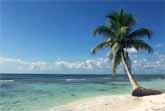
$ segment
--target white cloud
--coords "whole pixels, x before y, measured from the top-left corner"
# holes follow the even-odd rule
[[[0,57],[0,66],[4,66],[0,68],[0,72],[5,72],[9,73],[13,72],[15,73],[19,72],[30,73],[47,73],[45,72],[52,73],[79,73],[79,72],[83,73],[91,71],[91,72],[95,73],[95,71],[105,70],[109,70],[110,72],[110,67],[111,67],[109,62],[107,58],[106,59],[102,58],[80,61],[70,61],[59,59],[53,62],[54,63],[49,63],[45,61],[27,61],[25,60],[12,58]]]
[[[92,59],[77,61],[73,61],[58,59],[57,60],[53,62],[53,60],[51,63],[43,60],[37,61],[29,61],[17,58],[12,58],[0,57],[0,73],[4,73],[2,72],[9,73],[77,73],[77,74],[81,73],[86,74],[86,73],[95,74],[100,73],[104,74],[107,73],[111,73],[111,61],[110,61],[106,58],[102,58]],[[133,54],[129,55],[131,56],[133,71],[135,73],[159,73],[165,73],[165,54],[155,53],[152,55],[148,55],[146,56]],[[123,73],[123,69],[122,64],[118,67],[118,73]]]
[[[154,73],[161,74],[165,74],[165,54],[163,53],[155,53],[155,54],[147,56],[148,57],[143,57],[143,60],[141,56],[136,58],[133,58],[138,61],[136,64],[133,64],[134,67],[134,71],[138,73],[143,73],[141,74],[145,73],[150,74],[156,74]]]
[[[136,49],[132,47],[133,48],[128,48],[124,50],[126,50],[130,53],[137,53],[137,50]]]
[[[61,60],[57,61],[53,64],[55,64],[55,66],[62,67],[68,69],[84,69],[85,71],[85,69],[89,70],[96,69],[97,67],[97,69],[101,68],[105,68],[104,65],[108,63],[108,59],[100,58],[98,59],[92,60],[78,61],[67,61]]]
[[[27,62],[20,59],[8,58],[4,57],[0,57],[0,64],[7,63],[12,63],[25,64],[29,64]]]
[[[33,70],[47,70],[48,68],[48,64],[46,62],[38,61],[37,62],[33,62],[29,65],[31,66],[30,69]]]

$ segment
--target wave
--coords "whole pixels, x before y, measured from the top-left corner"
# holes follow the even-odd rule
[[[7,83],[14,82],[14,80],[0,80],[0,83]]]
[[[66,82],[73,82],[80,81],[84,81],[88,79],[65,79]]]

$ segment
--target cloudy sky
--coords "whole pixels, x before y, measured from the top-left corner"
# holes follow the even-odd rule
[[[118,10],[122,8],[136,16],[138,23],[134,28],[147,27],[152,29],[154,33],[151,40],[146,40],[155,50],[153,54],[149,54],[142,52],[137,53],[135,50],[131,49],[130,51],[130,55],[132,59],[133,71],[138,74],[148,74],[152,73],[153,74],[158,73],[165,74],[165,27],[165,22],[164,24],[165,16],[165,0],[152,0],[152,2],[147,0],[142,0],[139,2],[135,0],[134,2],[130,0],[123,2],[119,0],[115,1],[99,0],[84,1],[66,0],[58,1],[60,0],[21,0],[0,0],[0,73],[48,73],[55,74],[53,73],[62,74],[71,73],[78,74],[107,74],[111,73],[111,62],[106,57],[106,53],[107,49],[98,52],[96,56],[92,56],[89,50],[98,43],[103,41],[104,39],[98,36],[99,37],[94,38],[92,34],[92,30],[96,27],[101,24],[106,24],[108,20],[104,17],[109,11],[114,10]],[[123,69],[122,66],[119,66],[118,73],[122,73]]]

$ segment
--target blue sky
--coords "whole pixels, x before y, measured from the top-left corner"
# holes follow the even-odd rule
[[[60,1],[54,0],[34,0],[36,1],[28,0],[30,1],[24,0],[23,1],[17,0],[0,0],[0,18],[1,22],[0,31],[0,73],[22,73],[20,72],[28,73],[111,73],[111,63],[106,58],[106,50],[101,51],[95,56],[91,56],[90,49],[100,42],[104,40],[103,38],[99,37],[94,38],[91,31],[99,25],[107,23],[105,16],[109,11],[114,10],[118,10],[122,8],[126,10],[127,12],[132,13],[136,16],[138,23],[135,28],[145,27],[149,27],[153,30],[154,34],[151,40],[145,40],[154,47],[155,51],[151,56],[146,53],[131,53],[132,59],[134,63],[134,67],[138,65],[140,70],[134,70],[138,73],[165,73],[165,51],[164,47],[165,41],[165,22],[164,24],[165,16],[165,0],[156,0],[148,1],[142,0],[139,2],[135,0],[134,2],[130,0],[123,2],[119,0],[115,1],[111,0],[112,1],[93,0],[89,2],[85,1],[64,0]],[[119,66],[119,72],[122,72],[122,68]],[[139,67],[143,65],[145,67]]]

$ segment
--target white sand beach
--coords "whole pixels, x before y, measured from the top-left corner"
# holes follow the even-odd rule
[[[161,94],[161,95],[150,96],[142,97],[133,97],[129,95],[122,95],[106,96],[102,96],[90,98],[88,98],[80,100],[64,105],[52,108],[50,111],[165,111],[165,94]]]

